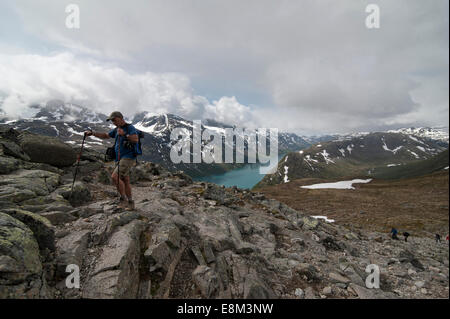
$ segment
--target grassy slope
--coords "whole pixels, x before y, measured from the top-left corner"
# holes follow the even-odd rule
[[[263,187],[257,190],[265,194],[267,198],[273,198],[285,203],[293,208],[311,215],[323,215],[336,220],[336,223],[352,228],[374,230],[389,233],[391,227],[396,227],[400,232],[407,231],[414,235],[425,236],[431,236],[436,232],[447,234],[449,227],[449,172],[443,170],[425,176],[392,180],[386,180],[376,179],[367,184],[354,184],[355,190],[323,189],[305,189],[300,186],[326,182],[333,182],[341,179],[326,180],[314,178],[300,179],[277,185]]]
[[[373,178],[386,179],[394,179],[416,177],[421,176],[435,172],[443,169],[449,166],[449,151],[448,149],[431,158],[426,160],[410,163],[404,165],[392,167],[383,167],[377,168],[372,172]]]

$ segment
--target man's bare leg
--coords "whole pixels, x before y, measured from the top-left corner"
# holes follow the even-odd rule
[[[112,176],[112,178],[113,182],[116,187],[122,198],[125,198],[126,195],[125,190],[125,185],[123,181],[121,180],[118,181],[118,177],[117,174],[114,173]]]
[[[123,179],[125,193],[128,199],[131,200],[132,200],[132,194],[130,182],[130,178],[129,176],[125,176]]]
[[[133,210],[135,209],[135,205],[133,200],[132,198],[132,194],[131,189],[130,180],[129,176],[125,176],[123,179],[125,187],[125,192],[127,196],[128,200],[128,209]]]

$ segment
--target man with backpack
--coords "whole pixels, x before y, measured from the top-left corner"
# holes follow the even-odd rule
[[[397,240],[399,240],[398,235],[397,237],[398,231],[396,228],[392,228],[390,233],[392,234],[392,239]]]
[[[435,234],[435,237],[436,243],[440,243],[441,242],[441,238],[440,234]]]
[[[104,139],[111,138],[115,138],[115,145],[114,149],[115,153],[115,159],[116,165],[111,177],[120,194],[119,207],[134,210],[134,202],[132,198],[132,194],[129,174],[136,161],[137,150],[136,150],[139,139],[138,132],[134,126],[125,122],[122,113],[115,111],[107,118],[107,121],[111,121],[116,127],[108,133],[103,133],[91,131],[84,132],[88,136],[93,136]]]
[[[404,232],[403,234],[405,242],[407,242],[407,240],[410,235],[408,232]]]

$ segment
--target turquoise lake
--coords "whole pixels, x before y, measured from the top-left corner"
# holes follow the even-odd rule
[[[226,186],[227,187],[236,186],[240,188],[247,188],[251,189],[255,185],[266,175],[260,174],[259,169],[259,165],[253,164],[254,165],[249,164],[244,167],[237,169],[221,174],[213,175],[202,177],[194,178],[195,181],[204,181]]]

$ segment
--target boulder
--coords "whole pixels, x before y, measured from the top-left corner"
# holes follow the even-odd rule
[[[0,154],[2,154],[15,157],[24,161],[30,161],[30,157],[25,153],[23,151],[17,144],[11,141],[0,138]]]
[[[80,205],[85,204],[91,200],[91,194],[89,189],[85,183],[78,181],[74,184],[72,192],[72,184],[66,184],[59,188],[56,193],[61,195],[65,199],[69,201],[71,205],[76,206]]]
[[[49,296],[46,292],[48,287],[42,277],[42,265],[39,256],[39,246],[31,230],[23,223],[7,214],[0,212],[0,299],[9,298],[44,298]]]
[[[41,163],[46,163],[58,167],[64,167],[71,166],[76,160],[77,155],[73,149],[68,145],[56,138],[47,136],[38,135],[27,132],[23,132],[18,136],[19,144],[22,150],[29,156],[31,161]]]
[[[8,174],[19,169],[20,167],[20,162],[16,159],[10,157],[6,157],[0,156],[0,174]]]
[[[58,211],[49,211],[51,212],[46,212],[39,214],[43,217],[47,219],[51,222],[52,225],[61,225],[76,220],[77,218],[70,214],[66,212]]]
[[[20,169],[12,173],[4,176],[0,182],[0,190],[5,187],[10,187],[14,188],[18,190],[25,190],[30,191],[36,195],[33,196],[45,196],[54,191],[59,184],[60,180],[60,176],[58,174],[47,171],[41,170],[28,170]],[[27,199],[32,198],[30,193]],[[22,201],[21,199],[17,199],[17,201]]]
[[[0,251],[2,256],[6,256],[8,258],[3,258],[1,267],[4,269],[9,269],[10,273],[2,273],[1,275],[2,281],[6,279],[16,280],[25,279],[28,275],[41,273],[42,267],[39,257],[39,246],[35,238],[33,233],[25,224],[9,215],[2,212],[0,212]]]
[[[54,166],[44,163],[24,162],[22,162],[21,165],[22,165],[24,169],[31,170],[42,170],[47,171],[61,175],[65,172],[64,171]]]
[[[49,221],[45,218],[37,214],[30,212],[18,209],[4,209],[3,212],[20,221],[26,225],[32,231],[35,238],[39,246],[41,253],[45,258],[49,258],[49,254],[55,251],[55,241],[54,228]]]

